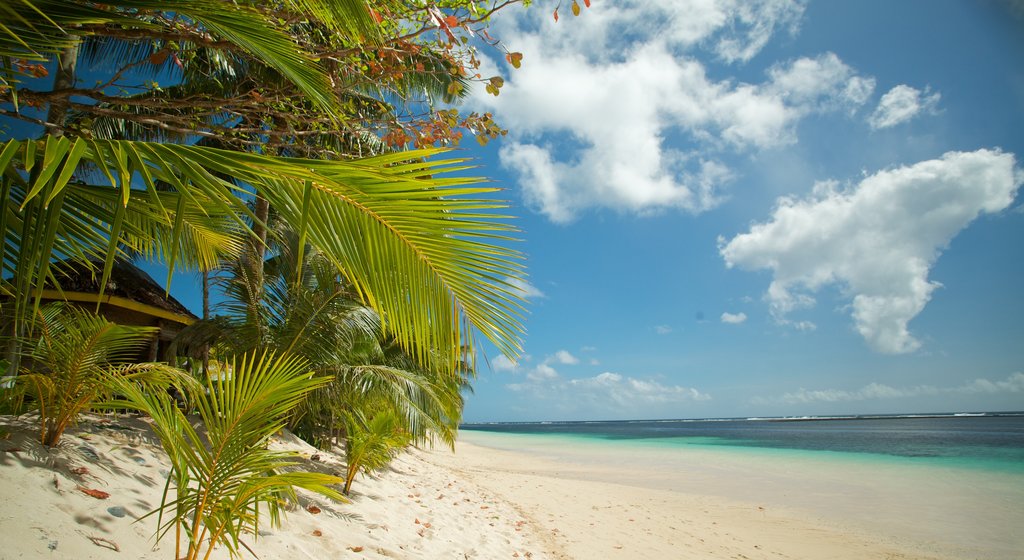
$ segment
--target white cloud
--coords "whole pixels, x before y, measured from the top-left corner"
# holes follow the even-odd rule
[[[935,113],[940,97],[939,93],[932,94],[927,87],[923,92],[907,85],[898,85],[885,94],[881,99],[878,106],[874,112],[868,119],[868,124],[875,129],[881,129],[891,127],[909,121],[922,112]]]
[[[500,151],[501,165],[517,174],[526,203],[555,222],[568,223],[584,210],[601,207],[643,214],[670,208],[699,213],[720,203],[723,188],[735,175],[724,160],[738,153],[789,144],[796,140],[796,124],[810,114],[834,111],[852,113],[872,95],[874,80],[862,77],[831,53],[773,66],[761,84],[709,78],[704,65],[687,52],[698,47],[709,47],[727,61],[749,61],[778,29],[794,30],[803,12],[803,2],[764,0],[756,2],[695,0],[660,4],[632,1],[597,6],[557,28],[536,10],[525,12],[542,23],[507,17],[498,31],[509,46],[524,53],[523,66],[509,75],[499,97],[480,94],[472,102],[499,115],[512,134]],[[484,73],[501,71],[493,61],[485,63]],[[667,138],[675,145],[690,144],[687,149],[670,148]]]
[[[574,356],[566,350],[558,350],[554,355],[549,358],[550,361],[561,364],[570,365],[574,365],[579,363],[579,359]]]
[[[939,387],[931,385],[921,385],[899,388],[875,382],[855,390],[826,389],[820,390],[809,390],[802,388],[796,391],[773,397],[756,397],[751,401],[755,404],[804,404],[818,402],[826,402],[830,403],[943,395],[954,395],[1016,393],[1024,392],[1024,373],[1017,372],[1002,380],[991,381],[981,378],[954,387]]]
[[[724,312],[721,316],[721,322],[729,324],[741,324],[745,322],[748,318],[746,314],[742,312],[737,314],[733,314],[728,312]]]
[[[527,373],[527,379],[532,382],[542,382],[559,378],[559,374],[556,370],[546,363],[541,363]]]
[[[605,372],[592,377],[565,379],[558,376],[534,376],[526,383],[506,385],[508,389],[518,392],[527,392],[537,399],[553,403],[551,409],[596,415],[600,417],[626,417],[635,418],[671,415],[678,405],[711,400],[711,396],[694,388],[677,385],[666,385],[652,379],[643,379],[610,372]]]
[[[530,299],[545,298],[546,296],[543,292],[522,278],[508,277],[504,280],[513,290],[518,291],[523,298]]]
[[[672,327],[668,325],[658,325],[654,327],[656,334],[661,335],[666,335],[672,333],[673,331]]]
[[[516,372],[518,368],[518,364],[507,357],[502,353],[490,361],[491,368],[496,372]]]
[[[782,323],[789,323],[788,314],[815,305],[814,292],[828,285],[836,285],[850,300],[855,327],[873,349],[886,353],[912,352],[921,345],[908,331],[908,322],[921,312],[940,283],[928,280],[929,270],[951,239],[979,215],[1007,209],[1024,177],[1016,168],[1013,154],[981,149],[971,153],[951,152],[940,158],[877,173],[846,190],[840,190],[835,183],[821,183],[806,199],[780,198],[769,222],[753,225],[748,233],[739,234],[727,242],[720,238],[720,252],[729,267],[737,266],[747,269],[770,269],[774,276],[765,296],[773,315]],[[813,327],[812,323],[800,321],[794,326]]]
[[[695,389],[676,385],[667,386],[652,380],[646,380],[625,376],[611,372],[605,372],[593,377],[568,380],[564,387],[586,400],[606,400],[621,406],[634,406],[640,404],[664,403],[709,400],[710,396]]]

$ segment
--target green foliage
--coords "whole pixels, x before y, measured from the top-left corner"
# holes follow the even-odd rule
[[[30,399],[28,403],[39,412],[40,420],[40,438],[43,445],[52,446],[57,444],[66,428],[74,423],[79,414],[110,393],[112,379],[141,385],[151,391],[160,392],[173,383],[180,381],[181,372],[162,364],[132,364],[122,363],[146,345],[156,332],[155,328],[120,326],[74,306],[53,302],[39,309],[33,343],[27,349],[26,363],[16,381]]]
[[[399,416],[392,410],[385,408],[368,419],[365,414],[357,413],[349,415],[347,423],[346,457],[347,467],[343,493],[348,494],[356,475],[360,473],[367,474],[380,470],[387,466],[398,452],[410,444],[412,439],[409,433],[404,430]]]
[[[191,401],[202,418],[205,432],[199,432],[166,394],[150,392],[133,383],[114,379],[120,398],[106,403],[110,407],[128,407],[144,412],[153,418],[153,427],[172,463],[172,468],[160,507],[158,539],[174,528],[177,541],[175,558],[182,558],[178,545],[187,544],[185,560],[195,560],[219,545],[225,545],[233,555],[238,553],[243,534],[257,535],[261,510],[269,515],[271,525],[279,524],[284,499],[295,499],[294,488],[303,488],[339,500],[344,498],[329,485],[342,483],[341,478],[324,474],[285,470],[297,462],[297,453],[268,450],[267,445],[271,436],[280,430],[294,407],[309,393],[328,381],[313,376],[303,359],[285,354],[246,354],[227,363],[220,374],[192,393]]]

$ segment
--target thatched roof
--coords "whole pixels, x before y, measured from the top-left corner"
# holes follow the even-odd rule
[[[184,316],[194,320],[199,318],[176,299],[168,294],[150,275],[130,263],[121,260],[115,262],[104,290],[104,296],[116,296],[161,309],[174,314]],[[99,294],[103,267],[103,263],[94,261],[91,266],[82,262],[63,261],[51,267],[60,285],[61,291]]]

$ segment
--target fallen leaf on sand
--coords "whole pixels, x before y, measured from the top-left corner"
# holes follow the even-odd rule
[[[312,531],[312,535],[317,537],[321,537],[322,536],[322,532],[321,531],[317,529]]]
[[[70,470],[71,473],[80,476],[89,474],[89,470],[85,467],[78,467]]]
[[[317,514],[321,513],[322,510],[318,507],[315,505],[311,504],[306,508],[309,513],[313,514]]]
[[[91,489],[79,486],[77,489],[83,493],[95,498],[100,499],[106,499],[110,497],[109,493],[99,490]]]
[[[420,520],[417,517],[414,521],[415,524],[421,524]]]
[[[428,523],[423,523],[423,527],[428,528],[429,528],[431,527],[431,523],[427,522]]]
[[[348,547],[350,551],[357,552],[362,552],[365,548],[361,546],[351,546],[353,547]]]

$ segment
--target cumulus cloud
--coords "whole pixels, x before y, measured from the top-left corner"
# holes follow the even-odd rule
[[[747,316],[745,313],[741,312],[737,314],[733,314],[728,312],[724,312],[721,316],[721,322],[729,324],[741,324],[747,320]]]
[[[661,335],[666,335],[672,333],[673,331],[672,327],[668,325],[658,325],[654,327],[656,334]]]
[[[753,225],[749,232],[737,235],[727,242],[721,237],[719,250],[728,267],[772,270],[773,278],[764,297],[777,321],[813,329],[812,322],[791,322],[787,315],[815,304],[814,292],[833,284],[851,301],[852,316],[857,330],[874,350],[885,353],[904,353],[916,350],[921,344],[908,330],[908,324],[925,306],[940,283],[928,280],[929,270],[953,237],[981,214],[1001,211],[1010,205],[1024,176],[1016,167],[1014,156],[997,150],[979,150],[971,153],[951,152],[938,159],[877,173],[844,190],[835,182],[820,183],[806,199],[780,198],[769,221]]]
[[[981,378],[976,379],[958,386],[946,387],[939,387],[932,385],[920,385],[908,387],[895,387],[875,382],[854,390],[827,389],[811,390],[801,388],[797,391],[771,397],[756,397],[751,401],[755,404],[805,404],[819,402],[844,402],[917,397],[923,396],[1016,393],[1024,392],[1024,373],[1017,372],[1002,380],[993,381]]]
[[[637,0],[604,5],[553,30],[546,14],[528,10],[519,18],[506,18],[499,30],[508,43],[524,53],[523,66],[508,77],[499,97],[479,95],[472,103],[501,115],[512,134],[499,153],[502,166],[516,173],[526,203],[555,222],[568,223],[585,209],[601,207],[642,214],[669,208],[701,213],[722,201],[722,188],[736,177],[726,160],[735,154],[794,143],[798,121],[811,114],[835,111],[854,112],[872,95],[875,81],[860,75],[831,52],[774,65],[759,84],[709,78],[705,67],[690,51],[708,47],[726,61],[746,61],[759,52],[772,34],[784,29],[794,30],[803,12],[803,3],[785,0],[650,3]],[[501,71],[493,60],[482,71]],[[542,18],[542,24],[526,18]]]
[[[868,119],[869,125],[875,129],[888,128],[908,121],[922,113],[935,113],[940,97],[940,93],[930,93],[929,88],[922,91],[906,85],[898,85],[882,96],[877,108]]]

